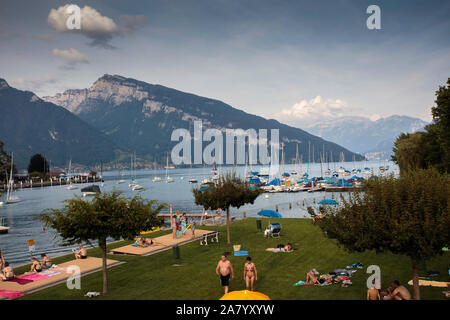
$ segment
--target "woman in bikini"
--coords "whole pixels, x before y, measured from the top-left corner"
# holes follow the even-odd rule
[[[244,266],[244,277],[246,284],[246,288],[248,291],[250,286],[251,287],[251,291],[254,291],[254,281],[257,280],[257,272],[255,264],[252,262],[251,257],[247,257],[246,262]]]
[[[52,264],[51,259],[44,253],[40,255],[42,259],[41,264],[44,268],[49,269],[51,268]]]
[[[38,259],[37,259],[33,257],[31,259],[32,264],[31,266],[30,273],[38,273],[42,271],[43,270],[41,264]]]

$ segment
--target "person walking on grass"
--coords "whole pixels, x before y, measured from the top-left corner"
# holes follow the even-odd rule
[[[248,256],[246,259],[246,263],[244,265],[244,279],[246,283],[246,288],[248,291],[250,286],[252,292],[253,290],[254,292],[254,281],[257,280],[257,272],[255,264],[252,261],[251,257]]]
[[[227,295],[229,288],[229,286],[230,274],[232,279],[234,279],[234,271],[231,263],[226,257],[224,253],[221,257],[221,259],[218,263],[216,269],[216,274],[220,276],[221,284],[224,288],[225,295],[226,293]]]

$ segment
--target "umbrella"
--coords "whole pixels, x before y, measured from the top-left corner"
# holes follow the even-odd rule
[[[271,300],[268,296],[262,293],[258,292],[243,290],[241,291],[233,291],[226,294],[219,299],[221,300]]]
[[[336,205],[339,203],[334,200],[330,199],[325,199],[321,201],[320,200],[319,205]]]
[[[258,211],[258,215],[272,218],[282,218],[282,215],[279,213],[275,211],[271,210],[263,210],[259,212]]]

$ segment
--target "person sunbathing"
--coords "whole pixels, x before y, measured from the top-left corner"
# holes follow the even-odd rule
[[[49,269],[51,268],[52,264],[51,259],[44,253],[40,255],[42,259],[41,264],[44,268]]]
[[[38,273],[42,272],[43,268],[40,262],[36,258],[32,257],[31,260],[32,264],[31,265],[30,273]]]
[[[291,243],[288,243],[286,246],[282,244],[278,245],[277,248],[267,248],[266,251],[273,251],[288,252],[293,251],[293,249]]]
[[[388,290],[388,295],[387,295],[382,299],[385,300],[411,300],[411,295],[407,288],[400,284],[401,283],[397,280],[392,281],[392,286],[393,287]]]
[[[317,285],[315,284],[320,284],[319,280],[315,275],[314,271],[312,270],[310,270],[307,274],[306,280],[305,282],[307,283],[311,282],[311,284]]]
[[[13,268],[10,266],[8,262],[4,262],[4,267],[0,274],[0,279],[3,281],[13,280],[15,277]]]

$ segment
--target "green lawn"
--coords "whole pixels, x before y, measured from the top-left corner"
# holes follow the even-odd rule
[[[242,245],[241,250],[248,250],[258,270],[258,278],[255,289],[266,294],[273,299],[366,299],[366,267],[373,264],[380,266],[383,289],[390,285],[392,280],[397,279],[404,284],[411,279],[411,268],[409,259],[403,256],[370,252],[351,254],[338,247],[335,240],[327,239],[317,226],[313,226],[310,219],[279,219],[283,226],[281,239],[264,239],[262,235],[257,233],[255,219],[248,219],[231,224],[232,243]],[[233,251],[226,244],[225,227],[208,227],[204,229],[222,231],[219,244],[213,243],[207,246],[200,246],[198,241],[180,247],[182,266],[173,266],[176,262],[173,256],[172,250],[145,257],[110,255],[112,259],[126,261],[126,263],[109,269],[109,294],[91,299],[200,299],[218,299],[224,294],[214,270],[223,251]],[[306,272],[315,267],[320,273],[326,273],[338,268],[342,268],[355,262],[364,263],[364,268],[357,271],[352,278],[353,286],[345,288],[338,285],[326,286],[312,286],[294,287],[293,284],[299,280],[305,280]],[[101,291],[102,285],[101,272],[81,278],[81,290],[70,290],[63,284],[24,296],[22,299],[90,299],[83,296],[88,291]],[[441,275],[434,280],[450,281],[447,270],[450,266],[450,256],[448,252],[441,256],[427,263],[427,269],[440,271]],[[246,288],[243,278],[243,268],[245,257],[230,256],[236,274],[235,279],[231,281],[230,290],[241,290]],[[421,287],[421,299],[445,299],[443,294],[444,288]],[[273,253],[265,252],[264,248],[277,246],[277,244],[291,242],[298,250],[292,253]],[[54,264],[72,259],[73,255],[54,259]],[[91,256],[101,256],[97,247],[88,251]],[[127,242],[110,244],[109,249],[120,246]],[[269,219],[263,219],[263,226],[267,225]],[[411,293],[413,288],[406,285]],[[164,234],[160,232],[152,236]]]

